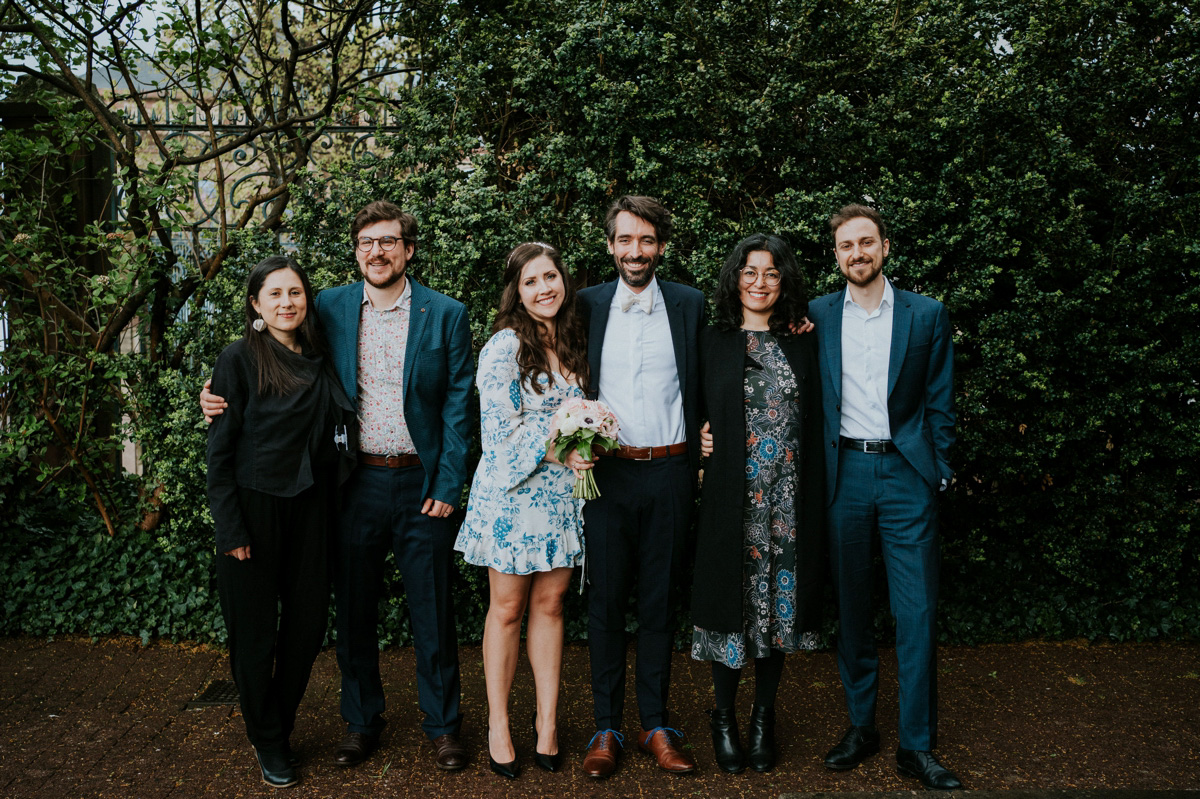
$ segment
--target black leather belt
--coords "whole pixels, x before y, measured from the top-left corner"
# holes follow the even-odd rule
[[[878,454],[894,452],[898,451],[894,443],[890,440],[864,440],[848,438],[844,436],[840,438],[840,444],[841,448],[849,449],[869,454]]]

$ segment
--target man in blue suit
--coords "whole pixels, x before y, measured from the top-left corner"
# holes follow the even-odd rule
[[[351,237],[364,281],[325,290],[316,299],[317,311],[343,388],[357,406],[360,430],[358,466],[347,484],[342,501],[334,566],[338,663],[342,674],[341,711],[348,728],[334,755],[337,765],[352,766],[364,761],[378,745],[385,704],[380,672],[377,627],[386,553],[391,550],[404,581],[415,649],[419,706],[424,714],[423,730],[433,743],[437,767],[451,771],[463,769],[468,759],[458,736],[461,723],[459,666],[451,590],[453,531],[448,518],[460,500],[466,478],[472,374],[471,340],[465,305],[418,284],[406,271],[417,245],[417,220],[388,201],[375,201],[362,208],[351,225]],[[223,399],[201,394],[206,414],[219,413]]]
[[[891,609],[896,621],[899,697],[897,765],[902,774],[919,779],[929,789],[961,788],[958,777],[941,765],[931,750],[936,746],[936,610],[940,559],[937,526],[937,496],[953,477],[948,454],[954,439],[952,334],[945,306],[936,300],[894,288],[881,271],[890,246],[882,218],[874,208],[849,204],[830,219],[838,265],[847,282],[845,289],[810,302],[809,316],[816,326],[823,397],[830,560],[839,613],[838,660],[851,726],[824,761],[834,771],[853,768],[881,747],[875,721],[879,662],[873,632],[873,544],[878,540],[888,578]]]
[[[589,586],[589,647],[596,730],[582,764],[589,777],[604,778],[614,772],[621,747],[626,654],[625,618],[630,596],[636,585],[638,618],[636,688],[640,725],[638,747],[653,756],[660,767],[673,773],[688,773],[696,768],[691,756],[679,746],[682,733],[668,725],[667,702],[674,620],[670,610],[683,560],[685,541],[693,510],[698,462],[699,395],[697,337],[704,320],[704,298],[697,289],[656,279],[655,271],[673,229],[671,213],[653,197],[626,195],[614,202],[606,216],[606,237],[620,279],[582,290],[579,296],[589,335],[590,395],[609,405],[620,421],[619,449],[598,459],[594,474],[601,496],[584,506]]]

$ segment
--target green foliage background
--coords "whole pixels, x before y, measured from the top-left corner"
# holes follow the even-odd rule
[[[506,251],[530,238],[555,243],[578,278],[594,283],[611,276],[601,228],[605,206],[626,191],[656,195],[675,211],[678,226],[662,272],[710,293],[723,256],[739,238],[758,229],[779,233],[793,243],[816,295],[839,287],[825,221],[839,205],[868,196],[889,219],[892,254],[886,272],[901,286],[945,301],[956,329],[957,479],[943,501],[942,637],[956,642],[1075,636],[1127,641],[1200,634],[1200,548],[1193,532],[1197,519],[1200,202],[1200,24],[1185,2],[1046,2],[687,2],[457,2],[404,20],[421,39],[429,74],[416,88],[391,99],[402,130],[387,156],[353,164],[293,192],[291,225],[322,286],[354,276],[345,231],[355,208],[385,196],[418,214],[422,232],[414,273],[424,282],[469,304],[477,347],[486,341]],[[220,637],[203,500],[203,433],[193,399],[218,350],[235,333],[240,275],[231,268],[209,298],[219,310],[177,330],[189,343],[189,365],[156,375],[145,401],[164,411],[141,429],[151,476],[162,482],[172,521],[162,536],[99,537],[85,520],[52,527],[10,518],[0,576],[6,631],[123,631],[204,639]],[[459,611],[462,636],[479,637],[485,595],[483,574],[463,566]],[[84,602],[62,609],[67,574],[80,597],[132,585],[149,606]],[[403,596],[397,585],[381,628],[383,642],[404,641]],[[237,260],[243,270],[269,242],[247,242]],[[73,560],[83,565],[48,584],[49,565]],[[568,635],[583,635],[583,610],[575,600]],[[134,559],[167,565],[174,557],[188,568],[130,568]]]

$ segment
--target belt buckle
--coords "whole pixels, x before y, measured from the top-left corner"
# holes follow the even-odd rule
[[[630,448],[633,449],[643,449],[646,453],[644,457],[636,456],[629,458],[636,461],[649,461],[653,459],[653,447],[641,447],[639,448]]]
[[[400,455],[387,455],[384,460],[386,468],[399,468],[400,464]]]

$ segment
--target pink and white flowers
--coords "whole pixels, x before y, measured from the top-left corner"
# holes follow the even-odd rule
[[[576,397],[565,401],[552,418],[547,446],[552,446],[554,457],[561,462],[573,448],[586,460],[591,461],[594,455],[593,448],[598,446],[610,450],[616,448],[619,423],[611,410],[597,400],[587,400]],[[573,498],[592,499],[600,496],[591,470],[587,470],[576,480],[572,494]]]

